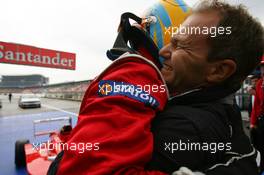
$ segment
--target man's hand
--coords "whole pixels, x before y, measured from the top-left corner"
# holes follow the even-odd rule
[[[200,172],[194,172],[186,167],[182,167],[177,171],[173,172],[172,175],[206,175]]]

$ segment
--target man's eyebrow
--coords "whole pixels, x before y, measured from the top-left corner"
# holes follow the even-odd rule
[[[176,35],[171,38],[171,43],[173,44],[177,44],[186,45],[191,44],[191,42],[192,40],[188,38],[184,37],[183,38]]]

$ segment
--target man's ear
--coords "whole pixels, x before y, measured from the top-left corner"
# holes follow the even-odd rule
[[[207,77],[206,78],[208,83],[220,83],[222,82],[231,76],[236,70],[236,64],[233,60],[227,59],[218,61],[214,62],[209,64],[211,64],[209,69],[207,73]]]

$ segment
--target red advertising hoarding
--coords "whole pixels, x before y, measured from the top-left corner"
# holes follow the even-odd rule
[[[8,43],[4,42],[0,42],[0,63],[18,64],[23,65],[27,65],[45,67],[53,68],[66,69],[75,70],[76,66],[76,55],[73,53],[64,52],[47,49],[39,48],[33,46],[29,46],[20,44]]]

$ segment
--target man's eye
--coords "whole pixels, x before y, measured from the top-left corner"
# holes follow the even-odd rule
[[[178,50],[178,49],[182,49],[183,47],[179,45],[176,45],[174,48]]]
[[[181,49],[182,47],[178,45],[176,47],[177,49]]]
[[[176,42],[171,42],[171,46],[175,49],[179,47],[179,44]]]

